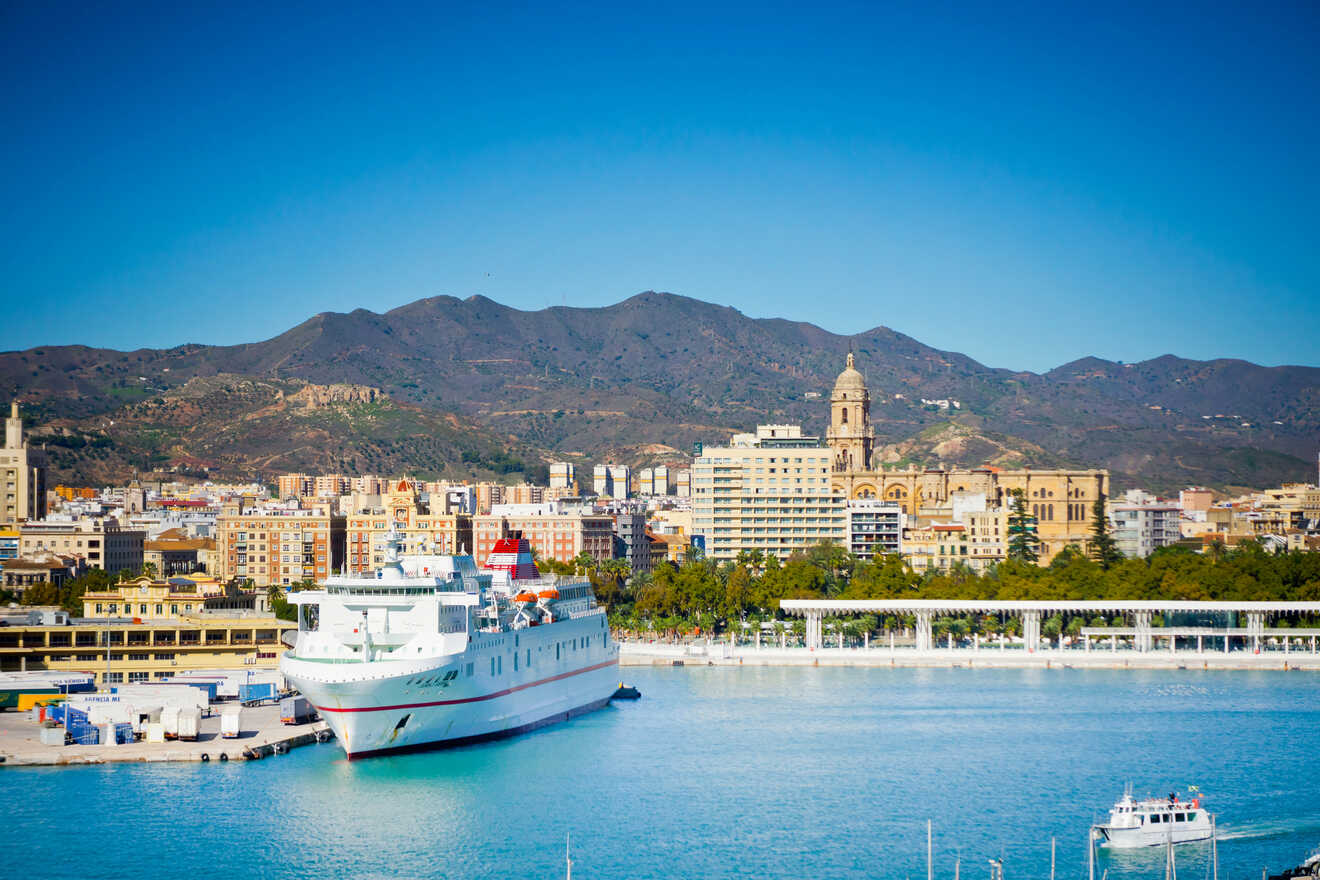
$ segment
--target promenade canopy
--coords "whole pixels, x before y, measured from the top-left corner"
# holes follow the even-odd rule
[[[890,614],[914,617],[916,646],[919,651],[932,647],[932,619],[935,615],[984,614],[1012,615],[1021,618],[1024,639],[1030,650],[1039,643],[1041,618],[1056,613],[1130,615],[1134,622],[1137,650],[1148,651],[1161,628],[1152,626],[1154,614],[1203,613],[1228,613],[1246,615],[1247,629],[1254,640],[1265,634],[1265,620],[1276,615],[1320,614],[1320,602],[1295,602],[1152,600],[1021,600],[927,599],[847,600],[787,599],[780,602],[783,612],[806,618],[806,645],[814,649],[823,646],[822,618],[856,614]]]

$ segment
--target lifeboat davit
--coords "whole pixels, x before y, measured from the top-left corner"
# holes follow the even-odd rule
[[[554,600],[559,598],[558,590],[554,588],[543,590],[538,593],[539,598],[543,600]]]
[[[517,593],[514,597],[514,601],[522,603],[532,603],[537,601],[537,595],[534,593],[525,591]]]

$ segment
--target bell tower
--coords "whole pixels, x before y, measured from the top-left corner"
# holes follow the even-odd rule
[[[831,394],[831,420],[827,435],[827,443],[832,453],[832,470],[836,472],[870,471],[875,432],[869,421],[869,394],[862,374],[856,369],[854,354],[849,350],[844,371],[839,374]]]

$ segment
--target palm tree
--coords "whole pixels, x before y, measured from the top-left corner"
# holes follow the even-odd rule
[[[572,565],[576,574],[588,574],[596,570],[598,566],[598,562],[595,557],[584,551],[575,556],[572,561]]]

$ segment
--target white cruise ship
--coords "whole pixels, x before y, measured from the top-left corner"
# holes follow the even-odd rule
[[[525,538],[501,539],[481,573],[470,556],[401,556],[399,535],[393,532],[386,539],[386,563],[371,575],[330,577],[320,590],[290,593],[289,602],[298,606],[298,630],[292,647],[279,663],[286,680],[308,698],[332,728],[349,758],[458,744],[520,733],[604,706],[617,687],[618,646],[611,640],[604,609],[597,606],[589,580],[540,576]]]

